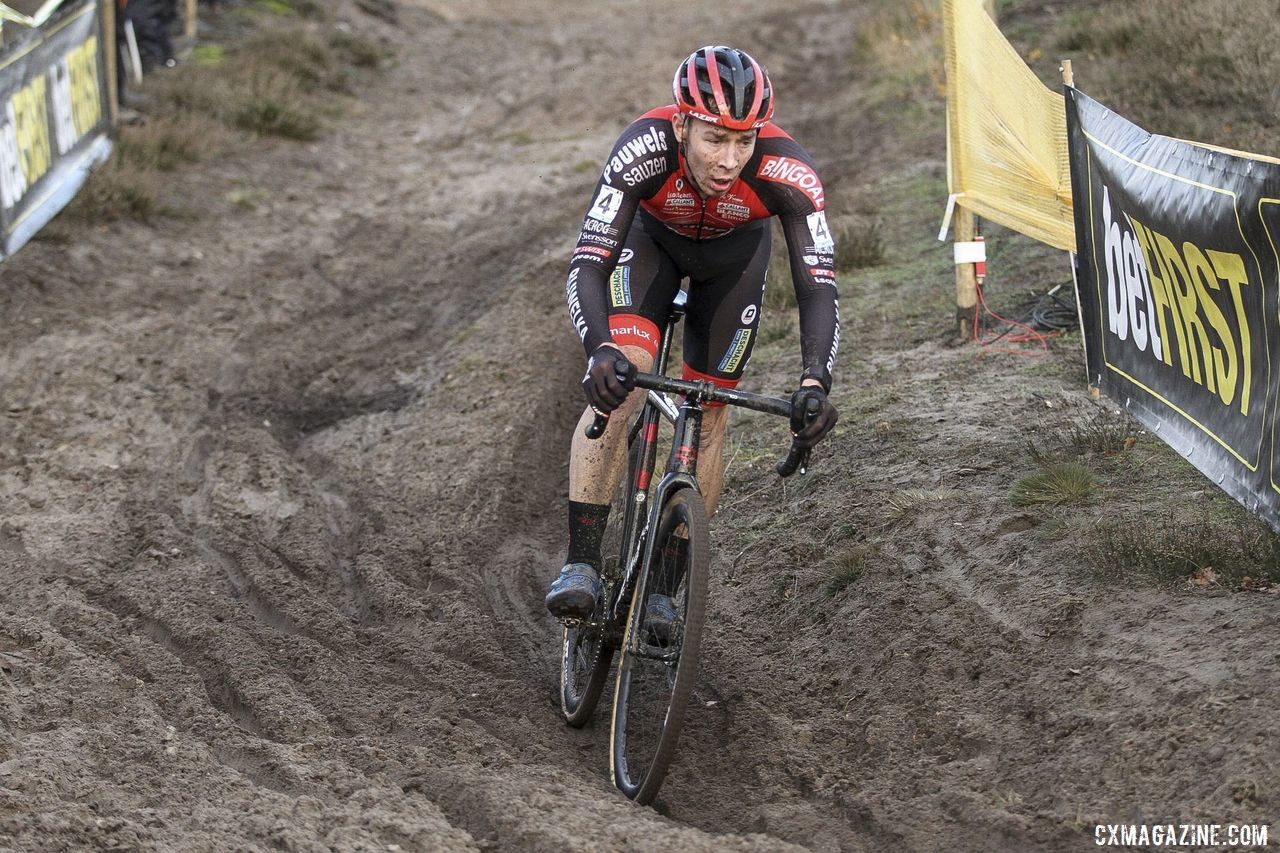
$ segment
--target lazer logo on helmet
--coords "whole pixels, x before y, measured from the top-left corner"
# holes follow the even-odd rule
[[[695,110],[688,110],[688,114],[694,118],[714,124],[721,122],[719,115],[712,115]]]
[[[789,157],[771,155],[763,158],[757,176],[769,181],[788,184],[796,187],[811,197],[818,208],[822,208],[824,204],[824,191],[821,183],[816,174],[807,164]]]

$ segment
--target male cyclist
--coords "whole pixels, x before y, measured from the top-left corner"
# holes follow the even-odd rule
[[[573,254],[565,290],[569,312],[589,359],[583,384],[589,403],[571,440],[568,560],[546,596],[546,608],[557,617],[589,617],[600,598],[601,541],[612,497],[626,468],[626,420],[639,399],[619,378],[628,362],[649,372],[658,351],[660,331],[684,276],[689,278],[683,349],[683,378],[706,380],[730,389],[740,380],[755,342],[770,252],[770,217],[780,218],[799,307],[803,372],[791,403],[801,413],[812,397],[821,405],[814,421],[793,423],[792,428],[803,447],[815,444],[836,424],[837,411],[827,399],[840,335],[832,240],[825,218],[823,186],[808,155],[788,134],[769,122],[774,110],[774,91],[765,70],[743,50],[708,45],[680,64],[673,82],[675,103],[643,114],[622,133],[604,167]],[[714,405],[705,410],[698,470],[709,516],[713,512],[724,481],[722,455],[728,408]],[[602,438],[594,442],[582,434],[596,413],[614,413]],[[669,602],[650,596],[651,624],[661,624]]]

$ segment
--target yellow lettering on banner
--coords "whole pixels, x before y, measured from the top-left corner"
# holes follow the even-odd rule
[[[1182,365],[1184,374],[1197,384],[1204,384],[1204,377],[1201,367],[1203,353],[1208,350],[1208,338],[1198,312],[1198,300],[1183,258],[1168,238],[1154,231],[1156,244],[1170,274],[1169,285],[1179,305],[1189,351],[1188,360]]]
[[[1206,357],[1206,385],[1211,391],[1216,390],[1223,403],[1228,406],[1234,401],[1238,369],[1235,341],[1222,310],[1209,293],[1209,289],[1220,291],[1216,274],[1204,253],[1192,243],[1184,242],[1182,249],[1194,284],[1199,305],[1222,346],[1209,345],[1209,350],[1212,354],[1212,371]]]
[[[77,137],[81,137],[96,125],[101,119],[101,90],[98,72],[98,40],[96,36],[92,36],[68,55],[68,67],[70,72],[73,113]]]
[[[1178,364],[1185,376],[1215,394],[1224,405],[1231,406],[1239,395],[1240,414],[1248,416],[1252,384],[1252,338],[1245,309],[1243,288],[1250,283],[1243,257],[1238,254],[1202,248],[1188,241],[1177,248],[1169,238],[1127,215],[1146,273],[1124,270],[1123,288],[1136,344],[1143,350],[1138,317],[1142,312],[1135,289],[1139,281],[1149,282],[1149,332],[1164,342],[1163,350],[1152,346],[1152,354],[1172,367],[1175,351],[1168,333],[1173,330]],[[1220,301],[1224,282],[1231,306]],[[1232,316],[1238,326],[1239,340],[1229,321]],[[1117,275],[1109,266],[1108,276]]]
[[[1157,255],[1152,244],[1148,229],[1134,218],[1127,217],[1134,228],[1135,235],[1140,246],[1145,260],[1151,287],[1152,300],[1156,308],[1155,312],[1161,341],[1171,341],[1166,318],[1171,316],[1176,329],[1180,329],[1182,321],[1166,283],[1167,273],[1162,267],[1156,263]],[[1181,333],[1174,335],[1179,347],[1180,358],[1184,364],[1187,357],[1186,350]],[[1166,365],[1172,365],[1172,347],[1166,345],[1163,350],[1163,360]]]
[[[48,120],[46,102],[47,80],[43,75],[34,79],[27,85],[13,95],[10,102],[13,108],[15,128],[23,172],[28,185],[33,184],[48,171],[51,164],[51,154],[48,133]]]
[[[1249,283],[1243,259],[1239,254],[1221,252],[1216,250],[1207,250],[1206,254],[1213,265],[1216,276],[1226,282],[1231,296],[1241,337],[1240,344],[1241,362],[1244,374],[1241,389],[1240,408],[1242,415],[1247,415],[1252,383],[1251,336],[1250,328],[1246,318],[1242,288]],[[1224,403],[1230,403],[1230,399],[1224,399]]]

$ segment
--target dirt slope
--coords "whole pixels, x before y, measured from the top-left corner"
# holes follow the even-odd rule
[[[1031,366],[945,346],[947,266],[930,237],[936,211],[918,199],[942,185],[940,118],[926,137],[900,139],[890,111],[864,115],[852,44],[865,12],[854,2],[700,4],[606,0],[574,15],[552,0],[401,2],[395,24],[344,13],[395,43],[399,62],[365,104],[317,144],[272,143],[181,178],[210,209],[199,221],[104,227],[66,245],[33,242],[3,268],[0,380],[0,849],[577,850],[1064,850],[1090,847],[1095,821],[1266,821],[1277,816],[1275,598],[1110,590],[1071,571],[1074,546],[1007,503],[1026,436],[1091,410],[1070,346]],[[604,719],[579,732],[560,724],[554,705],[557,628],[540,601],[562,551],[565,456],[582,362],[561,302],[562,273],[598,163],[626,119],[664,100],[672,62],[710,41],[734,42],[765,56],[782,91],[830,94],[786,102],[779,118],[823,163],[834,211],[918,209],[909,231],[892,236],[891,262],[928,267],[932,281],[858,278],[846,294],[843,425],[809,484],[777,484],[767,468],[782,439],[764,425],[736,450],[716,537],[709,654],[693,715],[659,809],[637,808],[612,791]],[[881,551],[854,587],[835,599],[822,595],[812,567],[874,540]],[[894,318],[877,309],[878,285],[944,294],[922,313]],[[884,508],[898,490],[947,487],[952,500],[898,519]],[[793,358],[761,350],[753,387],[780,393],[793,378]],[[228,196],[246,185],[265,200],[249,211]]]

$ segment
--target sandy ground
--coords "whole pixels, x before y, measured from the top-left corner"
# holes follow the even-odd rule
[[[1058,352],[1048,368],[983,359],[868,310],[846,313],[843,423],[807,493],[737,455],[717,529],[707,661],[677,762],[656,808],[638,808],[613,791],[608,775],[606,714],[580,732],[563,725],[555,705],[558,628],[540,602],[562,555],[567,439],[580,407],[581,356],[561,302],[564,267],[601,158],[627,119],[667,99],[670,68],[692,48],[715,40],[760,47],[781,86],[839,93],[858,82],[851,46],[862,14],[854,1],[789,4],[608,0],[571,10],[549,0],[401,3],[396,24],[343,12],[395,44],[399,62],[331,134],[314,144],[269,143],[184,178],[209,209],[199,220],[95,229],[69,244],[33,243],[5,265],[0,293],[0,850],[1071,850],[1092,849],[1096,822],[1278,822],[1276,711],[1280,693],[1275,597],[1110,588],[1072,572],[1075,544],[1007,502],[1025,436],[1089,410],[1076,352]],[[892,115],[829,117],[797,96],[779,116],[822,164],[834,207],[863,203],[867,178],[904,161],[939,181],[941,135],[911,144],[892,137]],[[815,593],[811,559],[877,537],[888,550],[836,601]],[[958,499],[887,521],[886,500],[901,489],[948,487]],[[761,513],[806,520],[790,542],[748,538]],[[763,360],[754,389],[781,393],[793,370]],[[919,233],[892,237],[930,250],[931,209]],[[264,199],[252,210],[230,200],[245,185]]]

